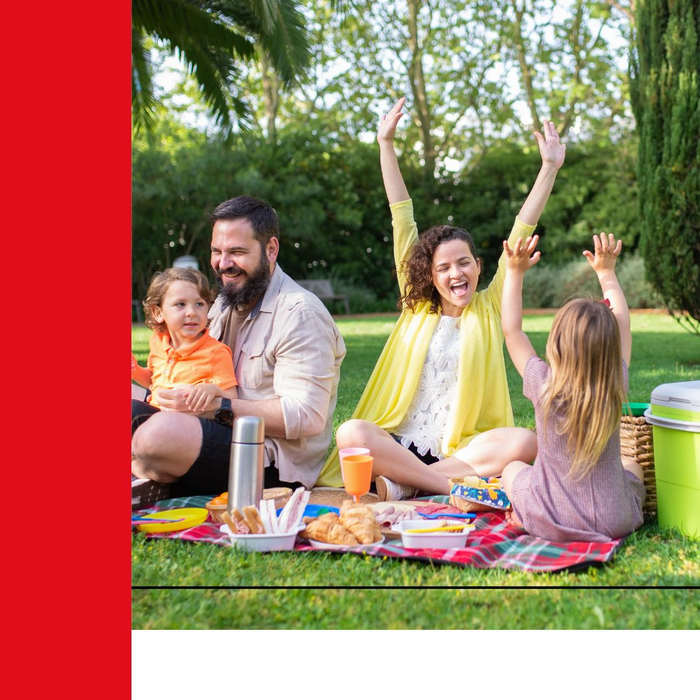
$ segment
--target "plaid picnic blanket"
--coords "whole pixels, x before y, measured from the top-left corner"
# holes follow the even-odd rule
[[[368,549],[358,550],[351,547],[335,550],[320,550],[298,541],[294,551],[303,552],[342,554],[348,553],[372,556],[409,559],[480,568],[497,568],[539,572],[583,569],[610,561],[624,539],[618,539],[605,543],[581,542],[557,543],[530,536],[522,529],[508,525],[501,512],[485,512],[479,514],[475,521],[475,528],[468,538],[468,546],[461,549],[409,549],[402,546],[400,540],[388,541]],[[175,539],[226,546],[232,546],[226,535],[220,532],[219,524],[208,521],[187,530],[167,533],[149,533],[147,537]],[[156,506],[138,512],[142,514],[177,508],[202,507],[211,497],[198,496],[158,502]],[[447,504],[449,496],[435,496],[424,499],[432,504],[431,511],[452,510]]]

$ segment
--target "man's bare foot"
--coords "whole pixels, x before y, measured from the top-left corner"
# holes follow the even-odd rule
[[[522,524],[517,518],[514,513],[514,510],[510,509],[505,511],[505,519],[508,524],[515,527],[523,528]]]

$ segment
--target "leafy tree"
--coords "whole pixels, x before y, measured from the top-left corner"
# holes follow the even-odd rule
[[[309,46],[303,19],[296,2],[289,0],[132,0],[132,103],[133,121],[136,132],[143,127],[153,130],[157,103],[153,80],[153,68],[149,55],[147,37],[156,37],[170,51],[182,59],[200,88],[203,99],[226,134],[230,134],[235,123],[247,127],[250,121],[249,108],[238,88],[240,75],[239,62],[252,60],[257,46],[263,52],[283,82],[288,85],[304,75],[310,63]]]
[[[333,278],[339,286],[372,291],[372,298],[394,309],[397,296],[391,240],[391,218],[381,179],[376,145],[335,131],[335,124],[319,118],[299,126],[288,126],[279,131],[277,144],[270,144],[262,133],[239,135],[229,144],[173,122],[159,124],[156,145],[141,136],[135,139],[133,161],[133,298],[142,298],[153,271],[169,266],[178,255],[193,254],[208,273],[210,230],[206,216],[220,201],[248,192],[269,201],[278,211],[281,222],[282,268],[294,278]],[[491,148],[468,176],[445,177],[426,182],[416,151],[408,150],[401,156],[402,171],[412,197],[420,231],[443,222],[465,227],[473,234],[479,254],[485,260],[485,279],[492,274],[514,218],[536,176],[540,159],[534,144],[526,150],[513,143]],[[537,232],[542,235],[541,247],[547,263],[558,264],[580,257],[583,246],[590,246],[590,236],[600,230],[613,231],[625,240],[626,252],[634,249],[638,235],[633,158],[623,159],[621,148],[608,144],[607,148],[571,148]]]
[[[452,171],[458,163],[471,160],[497,138],[501,128],[512,116],[499,72],[499,38],[493,30],[495,5],[484,0],[401,0],[397,2],[381,3],[364,0],[359,11],[341,27],[335,28],[331,24],[324,38],[328,47],[328,55],[344,59],[347,69],[340,80],[320,74],[316,88],[335,109],[339,109],[358,132],[376,130],[378,113],[387,110],[402,94],[409,97],[408,119],[402,130],[406,153],[417,153],[426,181],[432,180]]]
[[[322,112],[331,113],[338,130],[364,136],[375,132],[378,115],[402,95],[408,95],[408,116],[401,128],[406,152],[416,152],[427,180],[452,176],[458,167],[471,171],[490,147],[504,139],[525,144],[525,139],[542,118],[553,118],[560,131],[579,141],[625,139],[632,125],[624,60],[629,21],[623,12],[597,0],[570,0],[564,3],[545,0],[398,0],[384,3],[358,0],[358,10],[341,25],[327,0],[306,2],[315,61],[307,82],[279,104],[280,121],[307,119]],[[262,83],[256,73],[249,89]]]
[[[527,106],[530,129],[541,131],[541,119],[546,118],[554,121],[561,136],[566,136],[574,126],[588,137],[601,131],[607,135],[621,118],[624,124],[625,109],[628,104],[628,87],[625,72],[617,67],[624,57],[625,44],[622,40],[628,30],[627,18],[613,12],[608,5],[594,0],[574,0],[564,3],[553,0],[505,0],[499,22],[506,57],[520,77],[520,95]]]
[[[203,271],[208,272],[209,242],[207,215],[221,201],[247,192],[270,202],[278,211],[281,226],[282,266],[294,278],[333,277],[375,290],[377,298],[395,297],[391,271],[393,264],[389,213],[384,194],[375,146],[352,141],[328,139],[325,124],[316,120],[302,128],[283,130],[276,145],[268,143],[262,135],[247,134],[245,138],[237,137],[229,147],[192,130],[173,131],[173,124],[162,124],[157,145],[138,138],[133,153],[133,294],[140,299],[153,272],[171,264],[175,257],[188,253],[196,256]]]
[[[640,208],[643,228],[642,249],[648,278],[659,293],[670,312],[691,331],[700,334],[700,43],[700,9],[696,0],[639,0],[637,5],[635,49],[632,64],[633,103],[639,131],[638,179]]]

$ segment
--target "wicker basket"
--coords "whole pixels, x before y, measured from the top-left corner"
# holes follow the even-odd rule
[[[639,464],[643,471],[646,497],[643,511],[648,514],[655,514],[657,510],[657,500],[654,461],[652,426],[648,424],[643,416],[637,416],[623,415],[621,419],[620,432],[621,453],[623,457],[631,458]]]
[[[220,524],[224,523],[223,515],[227,510],[228,506],[226,504],[220,505],[215,505],[210,501],[205,504],[205,508],[208,510],[211,521]]]
[[[322,505],[340,508],[344,501],[353,499],[343,488],[325,487],[315,487],[311,489],[311,494],[309,500],[309,505]],[[378,495],[370,492],[360,497],[360,503],[366,504],[370,504],[378,502]]]

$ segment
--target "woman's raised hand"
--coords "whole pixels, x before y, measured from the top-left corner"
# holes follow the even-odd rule
[[[381,144],[382,142],[387,143],[393,143],[394,136],[397,125],[400,120],[405,114],[401,111],[406,100],[406,98],[402,96],[386,115],[382,115],[377,135],[377,141]]]
[[[541,255],[540,251],[535,250],[538,243],[539,237],[536,235],[525,238],[527,239],[518,238],[513,249],[510,248],[507,241],[503,241],[503,247],[506,254],[506,268],[507,272],[519,272],[523,273],[535,265],[539,260]]]
[[[622,247],[622,240],[616,240],[612,233],[606,234],[603,232],[593,236],[594,252],[586,250],[582,253],[587,259],[592,268],[598,275],[615,269],[617,258],[620,254]]]
[[[553,167],[557,170],[561,168],[565,158],[566,146],[560,142],[559,136],[552,121],[543,121],[543,135],[538,132],[534,132],[535,139],[537,139],[543,165],[547,165]]]

